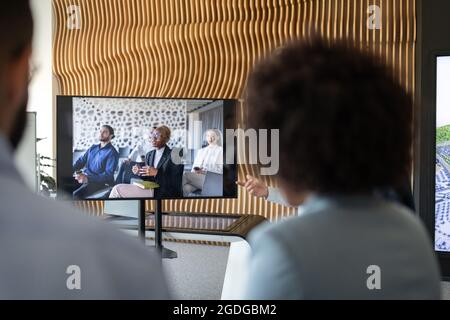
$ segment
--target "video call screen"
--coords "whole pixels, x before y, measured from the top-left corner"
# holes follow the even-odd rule
[[[57,100],[57,123],[58,127],[57,164],[58,198],[73,200],[161,199],[230,198],[237,198],[236,175],[236,164],[226,164],[225,131],[236,127],[235,116],[236,101],[232,100],[100,97],[81,97],[59,96]]]
[[[436,85],[437,89],[436,96],[436,175],[435,198],[435,250],[439,251],[450,252],[450,89],[450,56],[439,56],[436,62],[437,67],[436,72]]]

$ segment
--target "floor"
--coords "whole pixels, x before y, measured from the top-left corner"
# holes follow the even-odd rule
[[[185,300],[220,300],[228,256],[229,247],[200,245],[169,242],[165,242],[164,246],[172,250],[176,251],[178,255],[178,259],[163,259],[163,265],[169,284],[170,289],[173,294],[173,298]]]
[[[177,252],[179,258],[170,260],[164,259],[163,264],[167,279],[174,299],[187,300],[220,300],[226,267],[229,247],[199,245],[169,242],[165,242],[164,246]],[[450,282],[442,282],[442,300],[450,300]]]

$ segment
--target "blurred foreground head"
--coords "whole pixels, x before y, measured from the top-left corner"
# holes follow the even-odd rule
[[[294,198],[301,194],[315,193],[324,194],[349,194],[368,193],[378,188],[395,187],[405,182],[410,172],[412,137],[412,99],[394,79],[386,67],[376,62],[375,58],[357,49],[349,42],[329,44],[318,38],[311,40],[291,43],[260,63],[250,75],[246,93],[249,110],[251,128],[280,129],[280,160],[279,181],[291,203],[296,204]]]
[[[0,112],[0,131],[9,141],[14,149],[18,144],[22,136],[25,127],[26,119],[26,108],[28,97],[28,85],[30,77],[30,68],[29,63],[31,55],[31,49],[33,29],[33,23],[29,0],[15,0],[13,1],[0,1]]]

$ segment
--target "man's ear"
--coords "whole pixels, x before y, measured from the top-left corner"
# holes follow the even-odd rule
[[[15,110],[22,107],[23,99],[26,96],[28,88],[28,84],[30,79],[30,63],[32,48],[31,50],[31,44],[25,47],[18,56],[12,58],[9,62],[6,68],[6,91],[5,89],[7,103],[6,103],[9,107]]]

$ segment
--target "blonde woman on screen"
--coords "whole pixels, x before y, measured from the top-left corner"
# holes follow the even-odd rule
[[[207,171],[219,174],[223,174],[223,152],[221,134],[220,130],[214,129],[210,129],[205,134],[206,140],[209,145],[199,150],[193,164],[192,172],[186,172],[183,176],[183,193],[185,197],[197,190],[202,190]]]

